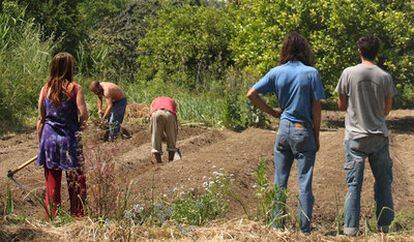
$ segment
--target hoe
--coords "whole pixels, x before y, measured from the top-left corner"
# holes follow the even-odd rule
[[[37,156],[34,157],[28,160],[15,169],[13,170],[9,170],[7,174],[7,177],[10,179],[20,187],[22,188],[23,186],[18,182],[14,179],[14,174],[18,172],[29,165],[30,164],[34,162],[37,158]]]

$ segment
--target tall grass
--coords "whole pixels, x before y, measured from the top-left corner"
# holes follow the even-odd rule
[[[51,40],[41,41],[41,30],[34,26],[33,22],[24,20],[24,10],[9,2],[3,4],[4,11],[0,15],[0,136],[6,129],[15,129],[19,128],[19,122],[24,122],[25,117],[29,116],[31,117],[35,116],[34,111],[36,107],[37,95],[48,73],[48,64],[53,47]]]

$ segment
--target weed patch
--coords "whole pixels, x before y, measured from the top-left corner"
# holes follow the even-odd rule
[[[199,193],[189,192],[178,195],[170,201],[163,199],[152,203],[146,206],[139,204],[133,205],[131,209],[125,211],[124,218],[132,222],[132,223],[141,225],[143,224],[160,226],[169,220],[181,224],[196,225],[198,226],[206,224],[208,222],[225,216],[228,208],[228,203],[229,195],[231,192],[231,178],[220,172],[214,172],[212,177],[203,183],[203,191]]]

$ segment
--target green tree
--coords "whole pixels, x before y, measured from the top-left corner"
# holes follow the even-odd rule
[[[159,7],[159,0],[139,0],[128,4],[124,10],[114,17],[106,19],[98,24],[98,28],[91,33],[91,48],[92,58],[95,64],[93,72],[96,75],[101,76],[101,78],[114,80],[125,79],[131,81],[135,80],[135,76],[139,69],[137,62],[138,54],[136,48],[139,42],[146,34],[148,27],[148,22],[156,13]]]
[[[228,45],[234,35],[234,30],[231,16],[225,7],[210,6],[206,5],[197,6],[186,3],[184,3],[178,7],[172,4],[164,3],[161,9],[157,12],[157,16],[150,21],[150,26],[145,38],[140,41],[138,47],[138,61],[140,68],[139,79],[144,80],[156,79],[169,82],[173,82],[184,87],[191,89],[199,88],[205,90],[209,89],[212,80],[223,80],[226,69],[233,64],[231,51],[229,50]]]
[[[375,34],[384,42],[378,61],[379,65],[390,72],[396,80],[397,85],[403,92],[404,97],[412,100],[413,96],[409,97],[404,93],[408,86],[412,92],[414,74],[412,71],[414,63],[413,48],[414,31],[413,24],[414,5],[406,1],[390,1],[368,0],[355,1],[351,0],[304,0],[284,1],[280,0],[264,1],[246,0],[237,6],[237,20],[234,25],[238,33],[231,43],[231,49],[235,55],[234,59],[237,66],[250,70],[262,75],[272,67],[278,64],[278,54],[283,37],[290,31],[298,31],[305,35],[310,41],[314,51],[316,62],[316,66],[320,72],[326,89],[329,95],[333,94],[338,78],[345,67],[356,64],[359,60],[356,48],[356,42],[359,37],[366,34]]]

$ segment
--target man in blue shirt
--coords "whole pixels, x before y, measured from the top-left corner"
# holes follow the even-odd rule
[[[289,175],[294,159],[298,160],[297,165],[299,184],[299,212],[301,230],[305,233],[310,233],[311,229],[310,225],[314,200],[312,189],[312,183],[313,171],[316,154],[319,148],[319,134],[321,118],[321,109],[320,100],[325,98],[324,90],[317,70],[312,67],[312,53],[308,41],[298,33],[292,32],[285,37],[280,54],[280,65],[272,69],[258,82],[250,89],[247,95],[254,105],[271,116],[280,117],[279,128],[275,143],[274,155],[275,165],[275,183],[279,189],[276,206],[273,215],[274,226],[280,228],[284,226],[284,201],[279,201],[284,197],[283,193],[287,186]],[[281,111],[275,110],[265,103],[259,94],[276,93]]]

